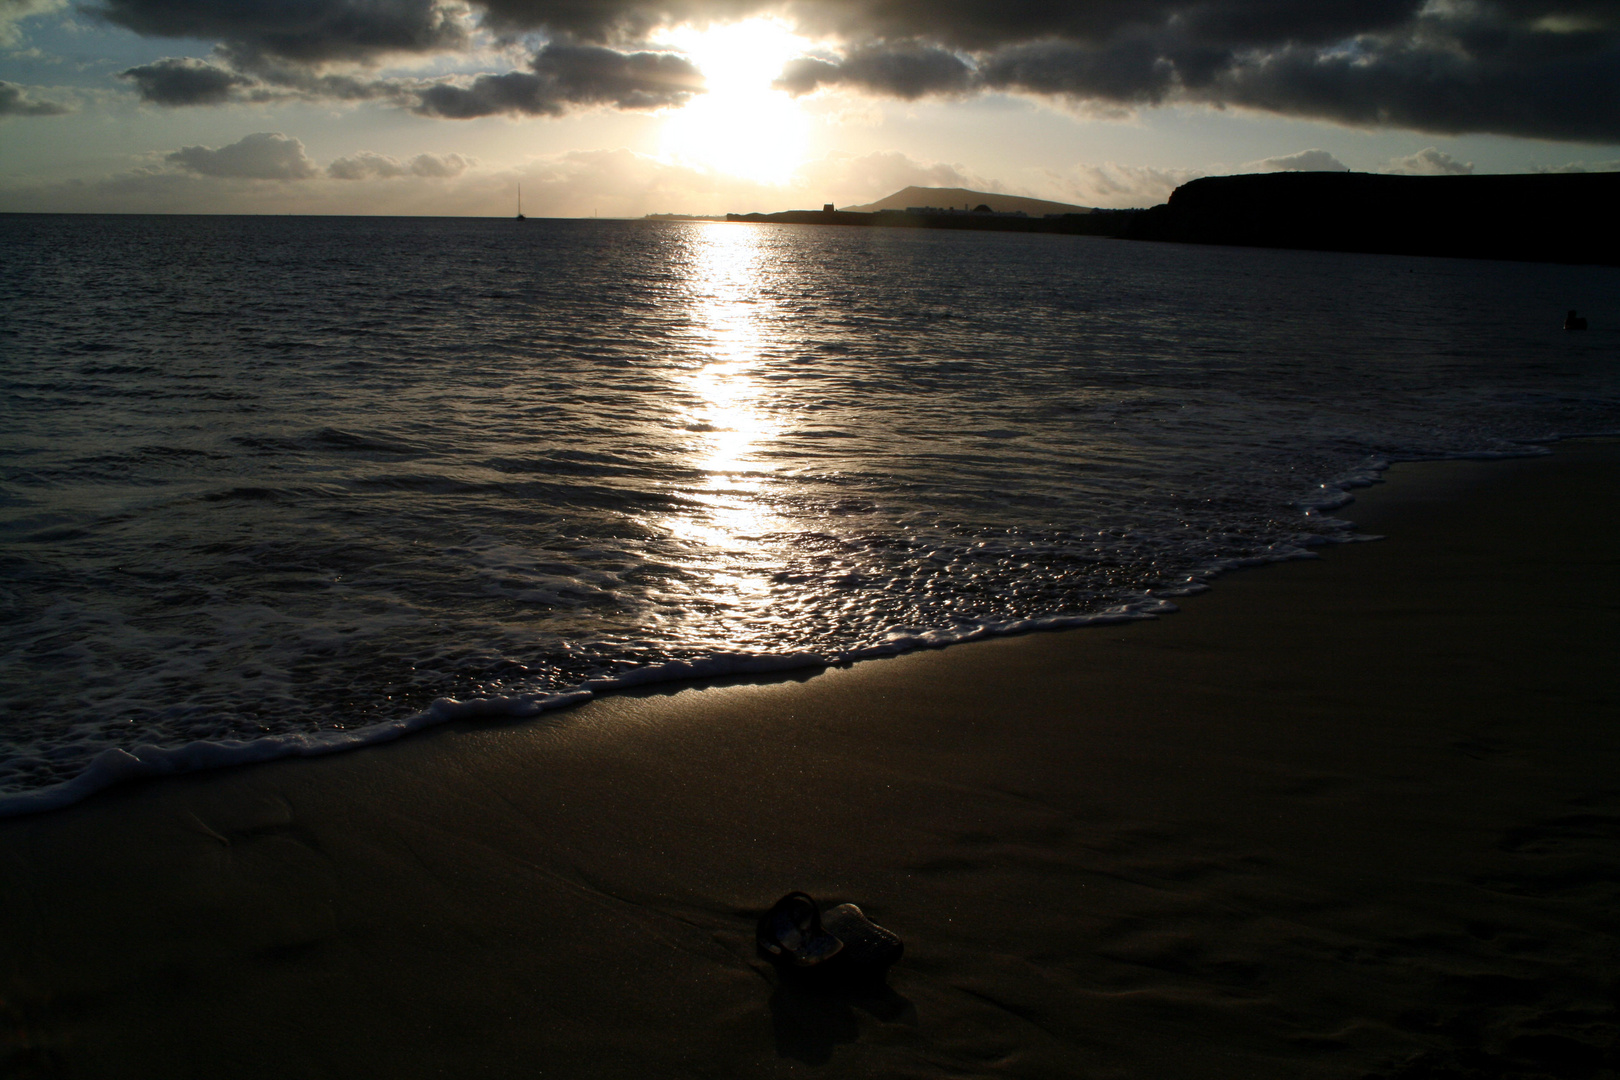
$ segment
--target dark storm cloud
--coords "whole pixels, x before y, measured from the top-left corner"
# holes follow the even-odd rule
[[[1187,100],[1367,126],[1387,126],[1445,133],[1483,132],[1604,142],[1620,140],[1620,0],[878,0],[465,0],[88,0],[106,20],[151,36],[196,38],[216,43],[215,66],[263,80],[260,89],[236,86],[229,96],[271,95],[271,86],[313,97],[402,100],[424,114],[458,118],[496,113],[556,115],[579,103],[638,108],[677,103],[693,92],[689,63],[643,50],[658,27],[686,21],[702,24],[769,12],[789,15],[806,32],[840,41],[843,56],[796,60],[782,74],[780,84],[798,94],[829,86],[908,99],[984,91],[1018,92],[1130,107]],[[477,25],[501,34],[536,33],[551,41],[531,70],[483,74],[467,83],[371,82],[346,76],[331,65],[464,49]],[[131,74],[149,101],[164,92]],[[167,102],[179,103],[188,88],[177,81]]]
[[[978,89],[1031,93],[1131,107],[1179,100],[1238,106],[1363,126],[1384,126],[1453,134],[1480,132],[1599,142],[1620,140],[1620,4],[1610,0],[1362,0],[1317,5],[1275,0],[998,4],[949,0],[924,6],[900,2],[820,5],[820,18],[844,31],[907,36],[911,42],[895,59],[932,44],[964,51],[974,70],[965,82]],[[842,61],[796,60],[784,72],[780,84],[798,93],[837,83],[906,98],[922,93],[961,93],[963,87],[856,77],[854,70],[884,70],[875,46],[856,44]]]
[[[1081,4],[1070,0],[928,0],[822,0],[795,9],[802,20],[851,38],[925,39],[976,52],[988,52],[1005,46],[1053,40],[1097,48],[1115,39],[1175,31],[1213,46],[1235,48],[1279,42],[1326,43],[1354,34],[1391,29],[1404,23],[1425,0],[1321,0],[1312,4],[1295,0],[1093,0]]]
[[[501,114],[558,116],[573,106],[608,104],[621,109],[647,109],[682,103],[702,88],[702,75],[686,58],[666,53],[648,52],[622,53],[605,47],[551,44],[535,54],[529,72],[517,71],[496,75],[480,75],[467,87],[442,82],[420,89],[416,112],[455,119],[464,119]]]
[[[913,100],[927,95],[963,93],[972,85],[973,69],[955,53],[937,47],[909,44],[897,46],[879,46],[857,49],[837,64],[808,57],[793,61],[784,70],[776,85],[796,95],[810,92],[822,85],[845,84],[864,91]]]
[[[589,43],[607,44],[643,41],[657,27],[688,22],[730,21],[782,7],[778,0],[631,0],[478,0],[485,25],[499,31],[541,31],[551,36]]]
[[[223,104],[230,101],[265,103],[294,99],[335,101],[390,100],[398,105],[415,103],[415,92],[426,84],[421,80],[361,78],[349,75],[326,74],[298,64],[263,64],[251,75],[193,58],[167,58],[119,73],[121,77],[135,83],[142,100],[169,107]]]
[[[72,111],[69,107],[53,102],[33,99],[23,87],[6,81],[0,81],[0,117],[11,116],[26,116],[37,117],[63,115]]]
[[[1090,49],[1068,43],[1047,42],[1003,48],[985,58],[979,73],[983,86],[996,90],[1012,90],[1129,104],[1157,104],[1178,86],[1177,67],[1152,40],[1131,36],[1102,49]]]
[[[1321,42],[1401,24],[1423,0],[1329,0],[1317,3],[1280,0],[968,0],[602,0],[478,0],[487,26],[507,30],[534,30],[590,42],[637,40],[659,26],[685,22],[725,21],[763,13],[786,13],[806,32],[835,35],[853,44],[887,41],[928,41],[948,49],[983,52],[1007,45],[1054,39],[1096,45],[1116,35],[1172,25],[1196,25],[1198,35],[1232,44],[1287,40]]]
[[[1574,35],[1548,33],[1559,40],[1508,37],[1492,52],[1461,51],[1447,43],[1399,43],[1325,56],[1298,49],[1281,49],[1258,63],[1231,66],[1204,93],[1214,101],[1359,125],[1396,127],[1448,134],[1483,132],[1541,138],[1609,142],[1620,139],[1620,41],[1612,39],[1574,41]]]
[[[142,100],[168,106],[217,105],[227,101],[235,89],[251,82],[247,77],[200,60],[189,58],[164,58],[154,63],[128,69],[120,73],[120,77],[135,83]]]
[[[468,40],[457,10],[434,0],[279,0],[273,4],[257,0],[103,0],[90,11],[110,22],[146,36],[211,40],[239,67],[252,67],[270,58],[312,65],[333,61],[365,61],[391,53],[423,53],[460,48]]]

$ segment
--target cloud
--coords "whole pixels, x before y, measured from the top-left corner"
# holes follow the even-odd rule
[[[901,152],[835,153],[807,162],[782,184],[762,183],[621,149],[570,152],[528,161],[521,168],[496,171],[452,154],[423,154],[404,160],[364,150],[335,160],[326,170],[315,170],[294,139],[271,135],[285,144],[279,153],[297,164],[292,171],[305,178],[296,183],[241,183],[242,170],[199,171],[171,158],[160,167],[144,166],[98,180],[32,184],[0,178],[0,211],[375,214],[505,217],[511,215],[516,184],[522,183],[524,211],[532,216],[630,217],[667,212],[710,214],[856,204],[873,201],[909,186],[948,187],[1026,195],[1091,206],[1138,207],[1163,202],[1171,190],[1199,173],[1113,163],[1077,165],[1064,173],[1040,171],[1004,180],[980,175],[960,164],[915,159]]]
[[[702,74],[685,58],[665,51],[625,53],[598,46],[550,44],[535,52],[528,71],[478,75],[469,81],[450,79],[368,78],[363,75],[323,72],[309,65],[259,58],[251,73],[192,58],[168,58],[121,72],[119,76],[135,83],[142,100],[166,106],[217,105],[232,101],[261,103],[292,99],[352,101],[383,100],[410,108],[423,115],[462,119],[498,114],[557,116],[580,106],[607,105],[629,111],[681,104],[702,88]]]
[[[1044,0],[1022,5],[978,0],[836,0],[803,10],[806,21],[846,36],[850,57],[870,54],[874,41],[904,40],[908,48],[952,50],[973,68],[972,89],[1038,94],[1134,108],[1178,101],[1238,107],[1367,127],[1392,127],[1452,134],[1474,132],[1605,142],[1620,140],[1620,9],[1610,0],[1355,0],[1332,4],[1285,3],[1274,0],[1106,0],[1084,4]],[[794,61],[782,82],[800,91],[842,82],[843,61]],[[902,96],[915,92],[913,83],[894,90],[873,79],[850,88]]]
[[[458,0],[290,0],[270,6],[257,0],[103,0],[92,12],[105,21],[147,36],[199,38],[216,42],[211,62],[171,58],[124,71],[146,101],[167,105],[220,104],[232,101],[266,102],[291,98],[349,101],[384,100],[430,116],[458,119],[497,114],[559,116],[576,106],[601,105],[633,110],[680,104],[702,88],[702,76],[685,57],[658,51],[626,51],[556,39],[534,53],[529,70],[438,80],[367,77],[363,69],[400,55],[451,54],[470,51],[475,26],[473,9]]]
[[[327,175],[335,179],[350,180],[409,177],[448,178],[458,176],[468,168],[471,160],[455,153],[443,155],[424,153],[404,162],[392,157],[369,151],[362,152],[332,161],[327,168]]]
[[[258,67],[241,96],[247,101],[260,103],[291,99],[349,102],[381,100],[404,108],[414,104],[421,89],[432,84],[427,80],[403,78],[370,78],[351,74],[325,73],[297,64],[263,64]]]
[[[795,20],[800,31],[838,43],[838,52],[791,61],[780,84],[801,95],[821,89],[903,98],[993,92],[1054,96],[1107,112],[1181,102],[1243,108],[1358,126],[1456,134],[1474,132],[1593,142],[1620,142],[1620,6],[1613,0],[1339,0],[1330,4],[1258,0],[721,0],[256,0],[88,0],[102,19],[143,35],[216,42],[215,65],[306,96],[409,101],[422,114],[453,118],[499,114],[555,116],[580,103],[638,109],[678,103],[696,84],[659,82],[687,62],[647,48],[660,28],[689,22],[699,26],[771,11]],[[540,34],[549,42],[530,71],[474,73],[421,90],[351,77],[333,65],[375,65],[395,55],[470,54],[489,35]],[[57,0],[0,0],[0,24],[20,10],[36,11]]]
[[[1620,159],[1594,162],[1571,162],[1560,166],[1539,168],[1535,169],[1536,172],[1555,173],[1615,172],[1620,172]]]
[[[466,9],[440,0],[288,0],[270,5],[259,0],[101,0],[101,6],[88,9],[103,20],[145,36],[213,40],[236,67],[250,69],[274,60],[316,65],[334,61],[367,62],[392,54],[418,54],[456,50],[469,44]]]
[[[130,169],[98,179],[39,182],[0,178],[0,210],[27,212],[380,214],[473,215],[505,212],[510,202],[509,181],[476,170],[474,159],[455,153],[423,153],[404,160],[365,150],[334,160],[326,170],[317,167],[298,140],[279,133],[260,133],[221,148],[187,147],[175,152],[140,155]],[[352,183],[369,179],[385,179],[387,183]],[[267,180],[298,181],[294,183],[262,183]],[[530,201],[525,181],[525,206]]]
[[[11,116],[27,116],[36,117],[61,115],[74,111],[68,107],[56,102],[34,99],[25,88],[10,82],[0,81],[0,117]]]
[[[1201,93],[1206,100],[1366,127],[1401,128],[1444,134],[1482,132],[1540,138],[1610,142],[1620,139],[1620,39],[1609,33],[1555,34],[1481,22],[1476,25],[1436,25],[1434,35],[1413,34],[1392,40],[1360,39],[1330,51],[1284,46],[1256,60],[1230,65]]]
[[[1002,0],[823,0],[794,9],[805,24],[848,38],[926,39],[957,48],[983,53],[1014,44],[1061,42],[1094,49],[1107,47],[1111,42],[1152,37],[1181,39],[1228,51],[1251,48],[1270,42],[1330,43],[1354,34],[1399,27],[1419,5],[1413,0],[1360,0],[1329,4],[1286,3],[1275,0],[1095,0],[1089,3],[1049,0],[1010,3]]]
[[[1100,165],[1078,164],[1055,178],[1065,201],[1090,206],[1109,208],[1133,208],[1150,206],[1165,202],[1175,188],[1203,174],[1195,170],[1161,168],[1106,162]]]
[[[656,28],[686,23],[726,22],[784,8],[780,0],[576,0],[479,0],[485,25],[497,31],[542,31],[553,38],[600,44],[645,41]],[[805,6],[813,12],[814,4]]]
[[[304,180],[318,175],[319,169],[307,155],[301,142],[276,131],[247,135],[235,143],[216,149],[199,146],[186,147],[166,155],[165,160],[189,172],[212,177],[272,180]]]
[[[786,183],[768,185],[621,150],[579,151],[532,163],[521,178],[525,211],[539,215],[586,216],[599,209],[602,215],[639,215],[650,212],[723,213],[821,207],[825,202],[850,205],[881,198],[909,185],[967,187],[979,190],[1000,190],[1003,185],[953,164],[919,161],[893,150],[857,155],[837,153],[806,162]],[[497,204],[503,211],[509,203],[511,186],[505,187]]]
[[[973,69],[955,53],[936,47],[908,44],[896,46],[883,45],[858,49],[836,62],[804,57],[789,63],[774,85],[796,96],[811,92],[823,85],[845,84],[866,92],[912,100],[928,95],[957,94],[967,91],[972,83]]]
[[[1244,172],[1313,171],[1350,171],[1348,167],[1326,150],[1310,149],[1287,155],[1273,157],[1247,163],[1239,168]]]
[[[1001,187],[996,182],[965,170],[961,165],[932,162],[919,162],[898,151],[880,151],[858,156],[845,153],[836,153],[806,163],[795,178],[796,186],[807,193],[808,204],[820,205],[829,200],[841,205],[851,205],[882,198],[908,186],[965,188],[983,190]]]
[[[620,149],[570,152],[527,162],[521,169],[498,172],[471,167],[469,160],[450,154],[424,154],[405,161],[366,150],[340,158],[296,183],[247,185],[231,180],[244,170],[195,170],[170,156],[163,168],[141,167],[96,181],[0,187],[0,210],[127,212],[211,212],[478,215],[509,216],[517,183],[522,182],[524,211],[532,216],[636,217],[657,212],[711,213],[765,211],[869,201],[913,184],[999,190],[1003,185],[954,165],[914,160],[901,153],[837,154],[809,162],[784,185],[761,183]],[[277,137],[294,148],[281,154],[307,162],[295,140]],[[355,183],[369,178],[387,183]]]
[[[153,63],[131,68],[119,73],[119,77],[134,82],[143,101],[167,106],[217,105],[229,100],[234,89],[252,82],[244,76],[194,58],[164,58]]]
[[[260,104],[289,100],[332,101],[388,100],[402,106],[416,102],[416,92],[431,83],[421,79],[370,78],[348,74],[323,74],[305,65],[261,62],[251,74],[195,58],[167,58],[120,72],[119,77],[134,82],[142,101],[169,107],[247,103]]]
[[[66,0],[0,0],[0,46],[14,46],[20,44],[24,39],[16,24],[26,18],[56,10],[66,5]]]
[[[1107,48],[1095,49],[1068,42],[1046,42],[1008,47],[991,54],[980,63],[982,84],[988,89],[1018,91],[1134,105],[1160,104],[1177,86],[1177,69],[1150,38],[1134,35],[1111,43]]]
[[[683,104],[704,85],[700,71],[685,57],[659,52],[624,53],[603,47],[550,44],[534,55],[530,72],[515,71],[499,75],[481,75],[465,86],[444,82],[421,88],[416,112],[458,120],[497,114],[557,116],[577,105],[611,105],[621,109],[646,109]]]
[[[1392,159],[1381,168],[1380,172],[1411,175],[1466,175],[1474,173],[1473,163],[1462,163],[1434,147],[1427,147],[1410,155]]]

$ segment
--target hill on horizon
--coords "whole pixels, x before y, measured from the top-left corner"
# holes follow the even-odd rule
[[[945,209],[970,209],[982,204],[987,205],[995,212],[1023,212],[1033,216],[1068,213],[1091,213],[1093,208],[1033,198],[973,191],[968,189],[909,186],[876,202],[839,208],[851,212],[874,212],[882,210],[902,210],[914,206],[927,206]]]

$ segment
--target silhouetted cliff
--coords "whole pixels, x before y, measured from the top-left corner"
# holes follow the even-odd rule
[[[1202,178],[1176,188],[1167,204],[1136,214],[1124,233],[1129,238],[1197,243],[1620,265],[1620,213],[1620,173],[1497,175],[1423,177],[1321,172],[1264,174]]]

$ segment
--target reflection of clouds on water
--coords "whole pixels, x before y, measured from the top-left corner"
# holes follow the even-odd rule
[[[702,363],[677,375],[674,382],[685,405],[679,414],[692,438],[686,445],[687,463],[695,474],[692,484],[678,490],[685,507],[661,523],[674,537],[699,547],[692,553],[706,576],[697,599],[722,606],[760,602],[770,589],[769,570],[774,561],[768,537],[785,531],[786,523],[770,508],[767,492],[773,467],[761,449],[780,434],[764,403],[765,385],[758,375],[765,343],[761,274],[760,230],[732,225],[713,225],[689,231],[691,277],[685,286]]]

